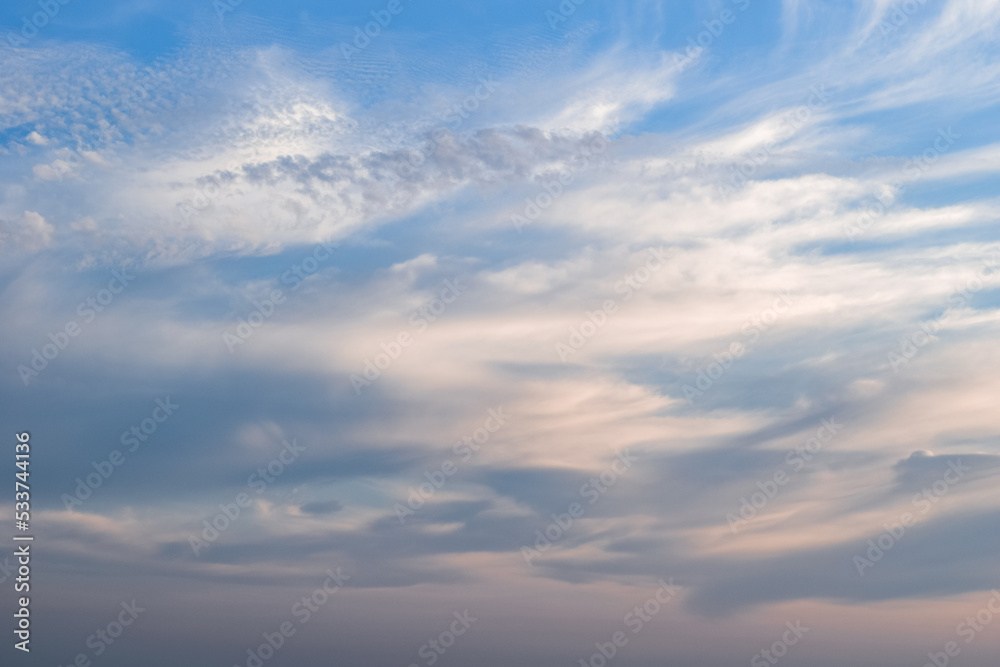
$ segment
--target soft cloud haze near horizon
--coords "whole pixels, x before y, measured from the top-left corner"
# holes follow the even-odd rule
[[[1000,622],[975,624],[1000,607],[1000,427],[998,405],[1000,92],[998,0],[623,2],[392,3],[54,2],[58,10],[34,33],[27,29],[40,4],[16,1],[0,10],[0,287],[4,433],[32,433],[33,636],[30,656],[4,644],[5,664],[68,665],[82,652],[97,665],[241,665],[286,620],[296,630],[264,665],[612,665],[922,665],[955,641],[951,665],[994,667]],[[98,655],[87,639],[134,599],[145,611]],[[304,621],[291,610],[339,570],[346,583]],[[635,631],[633,608],[654,599],[664,580],[676,588]],[[426,648],[463,614],[477,619],[441,652]],[[594,654],[620,630],[627,640],[609,660]],[[2,496],[0,508],[12,518],[14,496]],[[219,504],[241,512],[223,522]],[[101,468],[118,449],[121,465]]]

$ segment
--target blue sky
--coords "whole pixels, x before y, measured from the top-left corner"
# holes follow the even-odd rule
[[[549,665],[920,665],[946,650],[965,667],[995,666],[997,561],[997,343],[1000,248],[997,196],[1000,4],[994,0],[713,2],[293,3],[106,2],[7,2],[0,10],[0,390],[4,433],[30,432],[36,553],[35,644],[29,657],[4,646],[20,664],[69,665],[80,653],[97,664],[248,665],[283,622],[296,630],[262,664],[313,665]],[[145,611],[99,654],[88,638],[134,600]],[[305,596],[317,606],[307,617],[294,605]]]

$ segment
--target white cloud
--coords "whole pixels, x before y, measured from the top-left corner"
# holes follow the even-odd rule
[[[20,217],[13,221],[0,219],[0,241],[4,246],[29,253],[37,252],[51,245],[55,229],[41,215],[33,211],[25,211]]]

